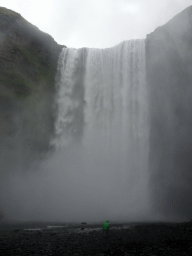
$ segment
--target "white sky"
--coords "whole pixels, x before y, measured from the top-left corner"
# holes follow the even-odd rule
[[[91,47],[102,48],[111,47],[125,40],[134,39],[145,38],[147,34],[151,33],[159,26],[163,25],[178,13],[192,4],[192,0],[0,0],[0,6],[2,6],[13,10],[21,14],[26,20],[35,25],[41,30],[51,35],[57,43],[71,47],[79,48],[82,47]]]

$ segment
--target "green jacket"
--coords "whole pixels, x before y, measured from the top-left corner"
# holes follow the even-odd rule
[[[105,220],[107,221],[103,224],[103,230],[109,230],[109,220]]]

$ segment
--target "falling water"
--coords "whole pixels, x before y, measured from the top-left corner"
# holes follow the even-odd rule
[[[51,142],[52,146],[56,148],[56,155],[61,154],[59,166],[62,166],[62,176],[64,183],[63,202],[66,206],[65,213],[67,217],[75,209],[77,216],[87,216],[87,212],[95,219],[100,217],[116,219],[128,219],[134,216],[144,216],[149,209],[148,184],[149,175],[147,167],[148,151],[148,106],[145,71],[145,40],[130,40],[122,43],[112,48],[102,49],[90,49],[86,48],[78,49],[64,48],[59,58],[57,80],[56,108],[57,114],[55,124],[55,135]]]

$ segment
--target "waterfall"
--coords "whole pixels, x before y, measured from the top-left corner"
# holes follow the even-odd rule
[[[77,214],[82,216],[86,215],[87,208],[92,216],[101,213],[109,218],[118,219],[126,219],[133,216],[147,215],[149,207],[148,182],[149,178],[147,162],[148,158],[148,105],[145,68],[145,40],[130,40],[122,43],[112,48],[102,49],[92,49],[84,48],[80,49],[64,48],[60,55],[58,66],[55,102],[56,106],[55,135],[50,144],[56,149],[56,154],[62,155],[60,158],[65,185],[66,193],[63,197],[64,202],[67,206],[68,212],[76,205]]]

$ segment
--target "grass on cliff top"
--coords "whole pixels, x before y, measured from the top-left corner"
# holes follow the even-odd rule
[[[39,30],[37,27],[30,23],[25,19],[18,13],[10,9],[8,9],[4,7],[0,7],[0,17],[3,16],[8,16],[13,19],[20,18],[21,18],[22,23],[29,28],[31,28]]]
[[[20,17],[22,16],[18,13],[4,7],[0,7],[0,16],[3,15],[5,15],[15,17]]]

